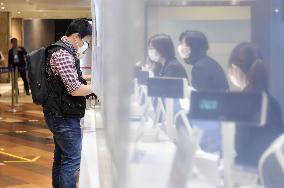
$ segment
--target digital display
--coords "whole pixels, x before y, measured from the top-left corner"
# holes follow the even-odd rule
[[[185,96],[185,79],[179,78],[171,78],[158,77],[154,78],[149,78],[148,83],[148,96],[154,97],[173,98],[177,99],[184,98]]]
[[[205,100],[200,100],[199,108],[203,110],[210,110],[208,111],[216,110],[218,107],[218,101],[214,100],[210,100],[204,99]]]
[[[267,103],[265,103],[264,98],[265,95],[261,93],[257,93],[223,92],[192,92],[191,96],[190,105],[190,110],[188,115],[190,120],[207,121],[233,122],[243,123],[248,124],[257,125],[261,123],[266,120]]]

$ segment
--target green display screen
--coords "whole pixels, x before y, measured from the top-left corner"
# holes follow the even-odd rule
[[[211,110],[209,111],[213,110],[216,110],[218,107],[218,102],[215,100],[209,100],[203,99],[205,100],[200,100],[199,107],[200,109],[205,110]]]

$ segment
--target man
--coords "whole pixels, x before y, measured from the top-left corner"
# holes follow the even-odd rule
[[[64,36],[56,44],[60,46],[50,49],[47,56],[47,70],[46,68],[47,79],[48,97],[43,106],[44,113],[46,122],[54,137],[55,150],[54,151],[54,159],[52,173],[52,183],[54,188],[76,188],[76,176],[80,167],[81,153],[81,144],[82,146],[80,123],[80,118],[84,117],[86,104],[86,96],[93,93],[90,85],[86,85],[85,81],[82,77],[82,73],[80,69],[80,61],[78,58],[82,56],[87,49],[91,41],[92,27],[86,19],[75,19],[69,26],[66,32],[66,36]]]
[[[30,95],[29,88],[29,86],[26,74],[26,66],[25,55],[27,55],[27,54],[26,50],[22,47],[18,47],[18,41],[16,38],[12,38],[11,41],[12,48],[9,50],[8,59],[8,64],[11,69],[12,67],[14,71],[17,66],[18,70],[18,71],[24,83],[24,87],[26,94],[26,95]]]
[[[206,37],[202,32],[198,31],[184,31],[180,36],[180,44],[178,50],[179,54],[184,61],[188,64],[192,65],[192,69],[191,74],[192,78],[191,81],[192,87],[198,90],[206,90],[225,91],[229,89],[229,87],[225,72],[219,64],[213,59],[207,56],[207,51],[209,47],[208,41]]]

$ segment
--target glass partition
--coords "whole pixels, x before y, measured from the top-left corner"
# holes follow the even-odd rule
[[[215,92],[244,91],[245,87],[235,87],[239,85],[230,77],[232,69],[238,62],[232,62],[232,54],[237,45],[244,42],[256,45],[263,55],[257,56],[257,60],[261,59],[269,72],[269,67],[275,68],[275,64],[270,64],[271,54],[266,50],[268,45],[272,44],[271,38],[270,22],[265,18],[277,12],[269,2],[248,0],[225,0],[221,1],[197,0],[134,0],[129,1],[119,0],[93,0],[93,18],[96,22],[93,52],[93,85],[102,101],[102,112],[101,133],[97,133],[102,145],[98,145],[101,187],[130,188],[148,188],[225,187],[229,188],[244,185],[258,185],[260,177],[257,164],[253,167],[233,161],[236,157],[235,143],[239,127],[235,121],[227,124],[231,129],[224,129],[225,124],[222,120],[202,121],[194,121],[190,118],[191,92]],[[200,107],[210,111],[218,108],[218,103],[209,99],[204,99]],[[196,59],[206,59],[215,65],[204,65],[204,69],[208,69],[208,73],[200,73]],[[221,87],[213,84],[222,73],[222,82],[227,86]],[[208,84],[208,88],[204,89],[202,84],[198,85],[201,81],[195,78],[202,79],[206,77]],[[198,54],[196,58],[190,59],[193,53]],[[195,51],[194,42],[198,47],[198,53]],[[267,104],[262,99],[261,105]],[[224,139],[229,145],[224,146]],[[215,77],[212,71],[217,71]],[[260,160],[258,155],[254,160]]]

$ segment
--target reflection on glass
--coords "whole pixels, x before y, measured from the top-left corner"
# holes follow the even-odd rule
[[[131,188],[151,188],[224,187],[229,188],[244,185],[260,186],[258,169],[234,164],[234,159],[236,155],[233,142],[235,137],[234,125],[237,121],[260,126],[263,121],[261,113],[269,109],[264,104],[261,93],[253,99],[242,93],[230,95],[227,79],[228,67],[231,53],[236,45],[244,41],[257,43],[262,50],[266,48],[261,37],[267,38],[265,27],[261,24],[261,20],[268,24],[260,12],[266,10],[265,15],[270,15],[269,2],[259,1],[204,1],[199,0],[185,1],[151,1],[135,0],[126,2],[122,0],[103,0],[102,5],[101,40],[101,48],[97,52],[101,59],[95,59],[102,63],[103,115],[105,130],[105,137],[110,156],[112,187]],[[213,96],[217,95],[212,90],[217,87],[214,83],[222,72],[223,86],[219,91],[222,98],[217,100],[207,97],[199,101],[193,101],[193,91],[199,95],[207,92]],[[190,34],[203,33],[207,41],[205,45],[194,37],[180,37],[188,29]],[[197,103],[197,108],[202,111],[200,122],[188,115],[194,110],[190,108]],[[230,100],[232,105],[223,109],[221,103],[226,97]],[[230,117],[235,117],[240,114],[237,119],[231,120],[228,130],[223,121]],[[205,115],[214,112],[218,118],[205,121]],[[206,80],[206,88],[200,83],[197,88],[194,83],[201,82],[201,79]],[[229,85],[232,90],[239,89],[233,85],[234,80],[230,80]],[[241,145],[249,150],[251,146],[247,142]],[[245,116],[257,110],[257,116]],[[262,129],[257,127],[248,137]],[[195,42],[197,46],[206,46],[206,49],[195,48]],[[198,58],[194,59],[192,54],[199,54]],[[249,102],[258,101],[259,106]],[[190,58],[195,63],[187,63]],[[264,58],[269,59],[266,52]],[[252,104],[251,108],[245,104]],[[212,61],[216,65],[214,69]],[[255,161],[257,168],[258,160]],[[243,102],[237,104],[238,100]]]

